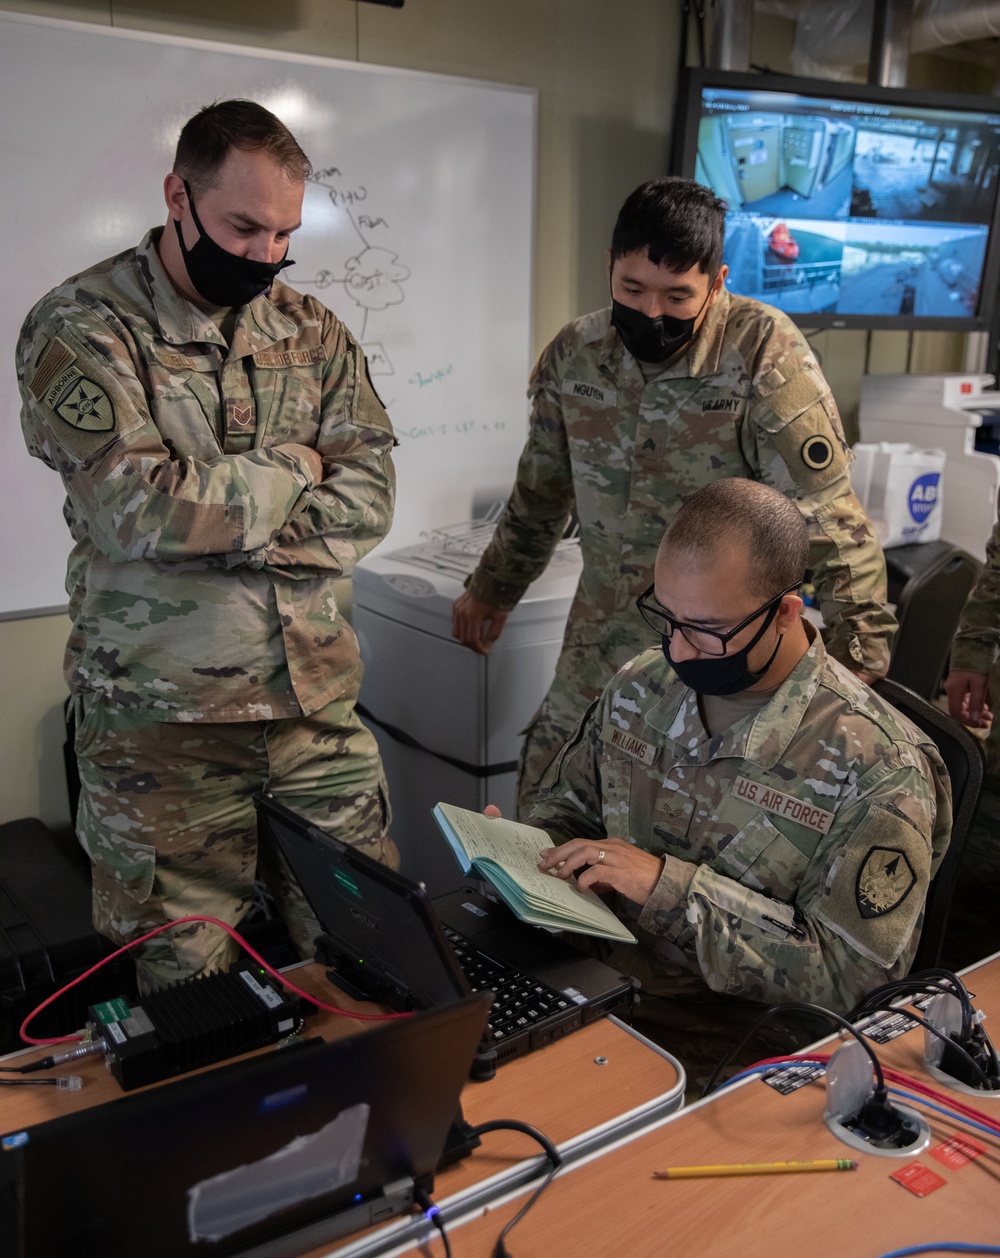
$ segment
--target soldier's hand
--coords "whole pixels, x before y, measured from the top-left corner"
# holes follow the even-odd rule
[[[543,849],[540,853],[539,869],[567,880],[575,874],[580,888],[593,890],[598,893],[617,891],[636,904],[644,905],[655,889],[663,870],[663,859],[618,838],[608,838],[600,840],[574,839],[560,846]]]
[[[988,679],[986,674],[967,670],[952,670],[945,683],[950,716],[971,728],[985,728],[991,724],[991,716],[987,686]]]
[[[509,613],[494,605],[482,602],[475,598],[466,590],[454,603],[452,613],[452,634],[459,642],[480,654],[488,654],[492,646],[499,636]]]
[[[294,443],[284,443],[281,448],[287,453],[294,456],[309,470],[314,485],[321,483],[325,476],[322,457],[316,449],[307,446]]]

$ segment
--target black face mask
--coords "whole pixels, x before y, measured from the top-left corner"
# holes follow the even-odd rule
[[[662,640],[662,648],[666,659],[683,684],[700,694],[715,696],[725,696],[742,692],[762,679],[773,664],[784,635],[779,635],[775,648],[765,665],[758,671],[750,670],[748,663],[749,653],[761,639],[779,611],[780,603],[770,610],[759,630],[745,647],[735,653],[714,657],[676,661],[671,657],[669,647],[670,639],[664,636]]]
[[[174,224],[188,275],[194,288],[205,301],[217,306],[230,307],[242,306],[269,290],[279,272],[294,263],[289,259],[272,264],[241,257],[222,248],[205,231],[196,210],[189,184],[183,181],[193,219],[199,233],[199,238],[191,249],[186,248],[179,220],[174,219]]]
[[[611,322],[618,332],[625,346],[636,359],[642,362],[655,363],[663,362],[670,358],[689,342],[693,340],[695,323],[707,304],[711,289],[696,315],[686,319],[663,315],[653,318],[612,298],[612,311]]]

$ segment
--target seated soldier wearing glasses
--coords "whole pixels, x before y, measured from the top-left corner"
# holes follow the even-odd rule
[[[932,742],[827,653],[815,628],[801,617],[800,589],[808,552],[807,526],[793,501],[757,481],[727,478],[702,487],[685,501],[659,546],[654,585],[636,601],[643,618],[662,636],[662,648],[644,652],[618,671],[551,767],[530,818],[559,844],[541,852],[540,868],[613,896],[613,905],[640,945],[596,944],[605,960],[641,981],[640,1024],[683,1060],[695,1077],[724,1056],[767,1005],[810,1001],[843,1015],[870,989],[905,974],[916,949],[928,883],[948,843],[951,815],[948,775]],[[827,1021],[792,1026],[787,1016],[770,1019],[740,1057],[745,1062],[801,1044],[832,1028]]]

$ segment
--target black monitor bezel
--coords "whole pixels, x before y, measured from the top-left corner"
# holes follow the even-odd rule
[[[869,103],[966,112],[1000,113],[1000,98],[938,92],[790,76],[688,67],[679,79],[671,172],[693,179],[695,175],[702,88],[707,87],[770,92]],[[811,313],[789,312],[787,316],[800,326],[810,329],[834,328],[839,329],[968,332],[989,332],[995,316],[1000,275],[1000,180],[989,227],[976,316],[955,317]]]

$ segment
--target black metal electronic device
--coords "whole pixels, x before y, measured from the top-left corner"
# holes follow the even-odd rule
[[[87,1014],[92,1038],[103,1041],[108,1068],[125,1091],[140,1087],[273,1043],[294,1032],[301,1023],[308,1007],[288,994],[260,965],[243,959],[226,971],[186,980],[142,997],[137,1003],[118,997],[91,1006]]]

